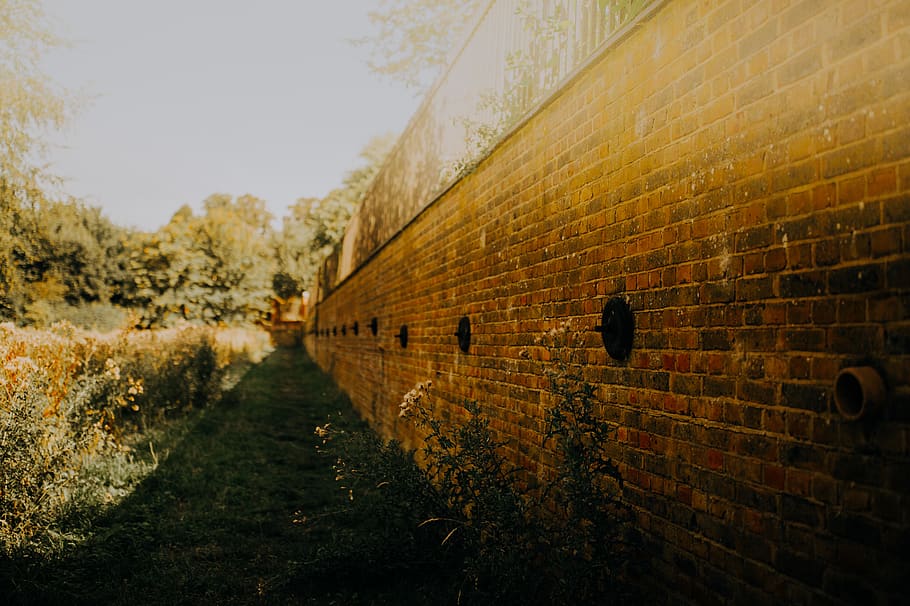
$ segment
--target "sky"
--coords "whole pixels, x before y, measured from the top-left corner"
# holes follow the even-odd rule
[[[44,0],[45,9],[59,35],[70,42],[70,47],[53,51],[45,63],[45,71],[53,80],[77,92],[87,102],[65,130],[53,137],[54,147],[49,158],[51,172],[66,179],[63,191],[100,208],[117,224],[153,231],[185,203],[197,209],[210,193],[251,194],[264,199],[277,218],[299,197],[320,197],[341,184],[344,174],[359,164],[359,152],[373,136],[403,130],[420,101],[412,91],[380,79],[367,68],[368,47],[350,44],[373,30],[366,13],[381,4],[374,0]]]

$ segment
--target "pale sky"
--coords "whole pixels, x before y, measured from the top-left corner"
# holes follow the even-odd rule
[[[161,226],[185,202],[196,208],[210,193],[251,194],[264,199],[277,217],[300,196],[321,196],[340,184],[345,173],[359,163],[358,153],[374,134],[401,132],[420,101],[412,91],[379,79],[365,66],[369,51],[348,42],[371,31],[367,11],[379,5],[379,0],[44,0],[58,33],[74,45],[56,52],[46,62],[46,72],[63,85],[86,92],[92,99],[60,137],[60,146],[50,157],[52,172],[67,179],[64,191],[104,210],[105,214],[118,224],[152,230]]]

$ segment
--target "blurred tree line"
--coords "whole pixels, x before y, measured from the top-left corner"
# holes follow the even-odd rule
[[[109,329],[128,322],[141,327],[165,326],[181,320],[210,324],[241,324],[266,320],[273,296],[284,298],[297,295],[311,286],[320,260],[340,242],[349,219],[380,166],[394,139],[388,136],[372,140],[362,153],[365,163],[347,174],[342,185],[322,198],[301,198],[292,206],[277,229],[264,201],[252,195],[213,194],[203,201],[200,213],[184,204],[164,226],[153,233],[116,226],[97,209],[75,200],[53,201],[46,198],[40,189],[15,188],[0,180],[0,320],[41,326],[63,318],[86,327]]]

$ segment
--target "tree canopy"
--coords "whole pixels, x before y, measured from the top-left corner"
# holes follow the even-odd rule
[[[54,35],[39,0],[0,0],[0,175],[5,185],[3,194],[29,198],[33,194],[44,176],[40,162],[46,151],[46,132],[63,126],[74,104],[72,95],[52,81],[40,68],[40,62],[49,50],[63,43]]]
[[[147,326],[163,325],[177,319],[217,324],[260,320],[268,313],[275,265],[274,253],[271,244],[271,215],[265,210],[265,202],[249,194],[235,198],[225,194],[215,194],[204,200],[204,212],[197,216],[187,205],[177,211],[167,225],[157,232],[134,239],[129,248],[129,272],[132,277],[127,303],[142,311],[142,323]]]

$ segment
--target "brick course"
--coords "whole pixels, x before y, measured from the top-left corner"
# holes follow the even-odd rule
[[[615,452],[658,576],[677,598],[697,603],[900,603],[910,558],[910,1],[782,0],[693,2],[669,1],[568,85],[467,176],[418,214],[388,242],[354,252],[364,264],[320,297],[305,344],[379,431],[414,445],[419,438],[396,417],[401,396],[419,381],[433,379],[436,405],[458,416],[466,399],[477,401],[509,443],[509,454],[532,474],[545,474],[552,461],[540,434],[546,408],[553,405],[548,373],[567,361],[595,386],[604,417],[617,425]],[[840,417],[832,400],[837,371],[857,364],[877,367],[888,385],[887,404],[875,417],[854,423]],[[635,312],[636,332],[628,361],[610,359],[593,329],[607,299],[622,296]],[[471,320],[470,352],[459,351],[455,332],[462,315]],[[405,323],[410,335],[406,349],[393,337]],[[375,316],[379,335],[368,329]]]

